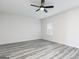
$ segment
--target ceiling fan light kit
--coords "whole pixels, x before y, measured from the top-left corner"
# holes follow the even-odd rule
[[[54,8],[54,6],[44,6],[45,2],[45,0],[41,0],[41,5],[39,6],[31,4],[31,6],[37,7],[40,8],[36,10],[36,12],[40,10],[46,12],[47,14],[48,10],[47,12],[46,8]]]
[[[44,8],[42,7],[39,9],[42,11],[44,11]]]

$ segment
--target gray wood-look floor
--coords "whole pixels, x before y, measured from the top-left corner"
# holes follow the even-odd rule
[[[40,40],[34,40],[23,42],[8,44],[4,45],[0,45],[0,59],[79,59],[79,49],[77,48],[72,47],[57,43],[48,41],[46,40],[38,39]]]

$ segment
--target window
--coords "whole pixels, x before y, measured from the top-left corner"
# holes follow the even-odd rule
[[[47,26],[47,35],[53,35],[53,24],[52,23],[48,23]]]

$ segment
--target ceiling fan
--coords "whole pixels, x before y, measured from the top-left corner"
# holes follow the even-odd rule
[[[48,10],[47,12],[46,8],[54,8],[54,6],[44,6],[45,0],[41,0],[41,5],[40,6],[31,4],[31,6],[37,7],[40,8],[36,10],[36,12],[40,10],[45,11],[47,14]]]

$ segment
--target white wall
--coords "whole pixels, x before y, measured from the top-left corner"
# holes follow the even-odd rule
[[[50,41],[55,41],[55,42],[58,42],[61,43],[64,42],[64,39],[65,39],[65,27],[67,26],[65,24],[66,22],[65,22],[65,19],[66,19],[64,16],[64,15],[61,15],[61,14],[53,17],[50,17],[50,18],[44,19],[42,20],[42,34],[43,36],[42,36],[44,39],[50,40]],[[51,28],[48,27],[48,24],[51,24]],[[51,33],[53,33],[51,34]],[[50,26],[50,25],[49,26]]]
[[[54,16],[49,17],[42,20],[42,34],[43,36],[41,37],[47,40],[54,41],[60,43],[69,45],[74,47],[78,47],[79,49],[79,8],[77,8],[70,11],[67,11]],[[52,28],[49,28],[50,26],[48,28],[48,24],[52,24],[51,27]]]
[[[75,9],[67,13],[67,23],[66,28],[67,26],[66,36],[67,42],[66,43],[72,46],[75,46],[79,48],[79,8],[78,8],[76,9]]]
[[[36,39],[40,39],[41,37],[41,25],[40,20],[36,19],[34,19],[27,17],[20,16],[10,15],[4,14],[0,14],[0,44],[3,44],[17,42],[24,41]]]

